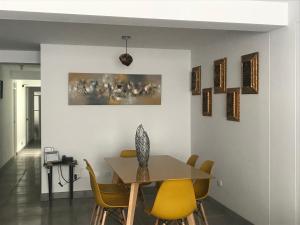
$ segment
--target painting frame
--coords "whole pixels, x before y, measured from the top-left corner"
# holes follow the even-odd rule
[[[3,81],[4,80],[0,80],[0,99],[3,99],[3,94],[4,90],[2,89],[4,89],[3,84],[4,86]]]
[[[192,95],[201,95],[201,66],[197,66],[192,68],[191,79],[191,83]]]
[[[71,105],[161,105],[161,89],[162,75],[158,74],[130,74],[98,73],[82,73],[70,72],[68,75],[68,104]]]
[[[226,101],[226,106],[227,120],[239,122],[240,120],[240,88],[227,88]]]
[[[241,56],[241,60],[242,82],[242,94],[258,94],[259,92],[259,52],[255,52],[253,53]]]
[[[227,58],[225,57],[221,59],[219,59],[214,61],[214,93],[217,94],[222,93],[226,93],[227,77]]]
[[[202,89],[202,115],[205,116],[212,116],[212,88],[206,88]]]

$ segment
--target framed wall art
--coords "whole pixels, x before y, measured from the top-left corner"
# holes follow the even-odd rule
[[[202,90],[202,115],[205,116],[212,116],[212,88],[206,88]]]
[[[215,60],[214,63],[214,93],[226,93],[227,72],[227,58],[221,58],[223,59]]]
[[[192,68],[192,76],[191,81],[192,95],[201,95],[201,66],[197,66],[197,67]]]
[[[4,98],[3,97],[3,82],[4,81],[0,80],[0,99]]]
[[[241,56],[242,64],[242,94],[258,94],[259,86],[259,52],[249,54]]]
[[[240,121],[240,88],[229,88],[227,89],[226,104],[227,120],[236,121]]]
[[[130,74],[118,74],[96,73],[69,73],[69,88],[68,93],[69,101],[69,105],[161,105],[161,75]]]

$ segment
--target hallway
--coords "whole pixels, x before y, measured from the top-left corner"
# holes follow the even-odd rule
[[[51,208],[47,202],[40,202],[40,165],[41,161],[40,156],[40,149],[33,146],[33,147],[22,150],[15,159],[11,160],[5,167],[1,169],[0,176],[0,225],[31,225],[78,224],[86,224],[89,219],[92,204],[91,199],[86,199],[74,200],[72,206],[67,199],[54,200]]]

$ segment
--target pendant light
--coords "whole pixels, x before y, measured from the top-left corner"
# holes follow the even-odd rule
[[[129,66],[132,63],[133,59],[131,55],[127,53],[127,41],[132,37],[128,36],[122,36],[122,40],[125,40],[126,44],[126,53],[121,54],[119,57],[120,60],[122,64],[127,65],[125,66]]]

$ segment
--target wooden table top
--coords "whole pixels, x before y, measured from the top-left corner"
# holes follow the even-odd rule
[[[150,156],[147,168],[140,168],[138,163],[137,158],[123,158],[119,157],[105,158],[106,162],[110,165],[116,174],[121,178],[124,183],[146,183],[151,182],[162,181],[170,179],[208,179],[212,178],[209,174],[194,168],[179,160],[170,156],[166,155],[153,155],[155,156]]]

